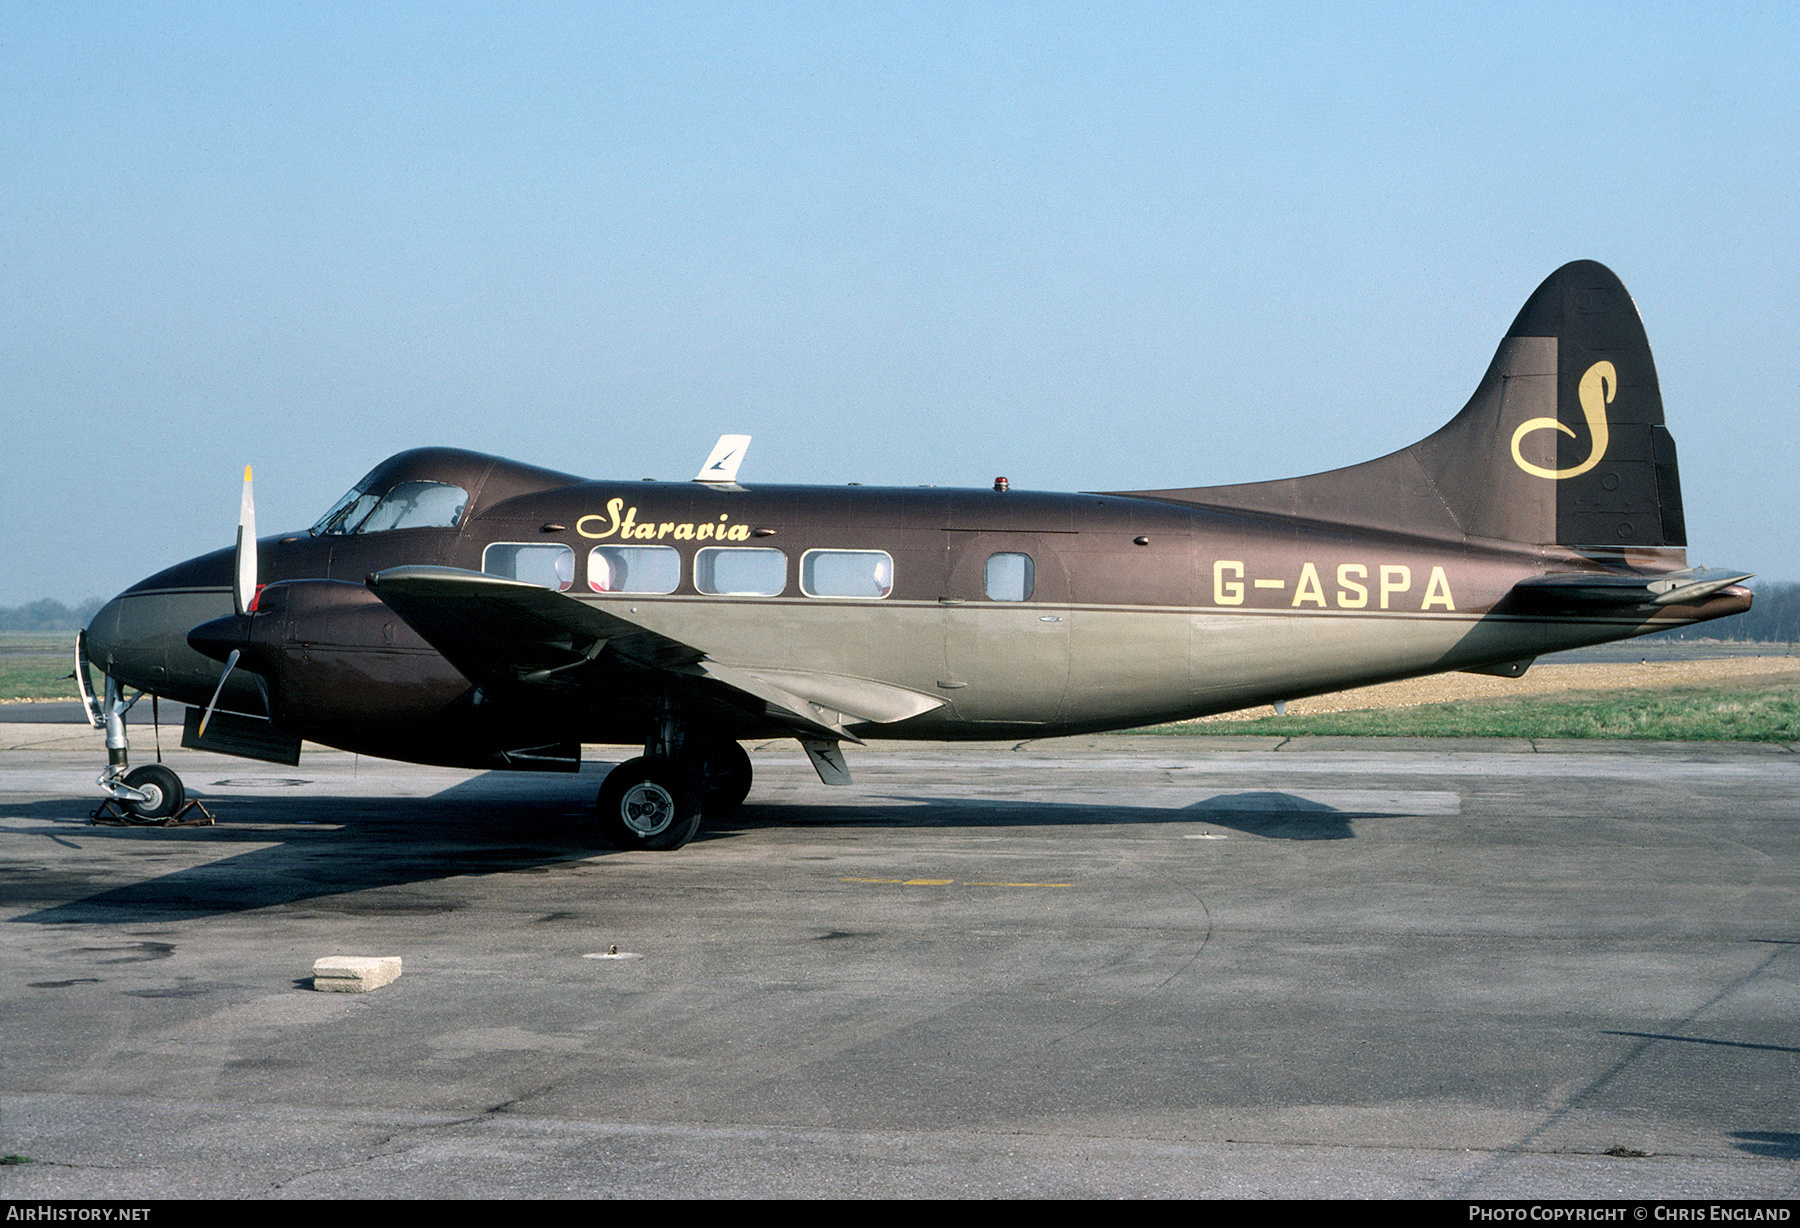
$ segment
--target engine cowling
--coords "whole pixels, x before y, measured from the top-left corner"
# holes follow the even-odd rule
[[[193,629],[187,637],[191,648],[221,662],[234,650],[240,652],[239,666],[260,678],[271,720],[282,731],[333,744],[433,724],[454,705],[467,704],[472,684],[365,587],[341,581],[314,579],[270,584],[262,590],[251,613],[216,619]]]

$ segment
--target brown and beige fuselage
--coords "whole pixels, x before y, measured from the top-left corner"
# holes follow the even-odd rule
[[[566,542],[578,563],[568,594],[699,649],[722,664],[823,679],[868,680],[934,701],[915,717],[849,725],[861,737],[983,739],[1094,731],[1180,719],[1425,673],[1494,666],[1747,609],[1744,590],[1726,590],[1694,604],[1607,612],[1522,608],[1513,588],[1523,578],[1595,565],[1569,549],[1470,539],[1459,544],[1121,496],[934,489],[703,486],[697,483],[579,483],[502,500],[458,526],[335,538],[289,535],[260,542],[261,573],[270,581],[337,580],[340,609],[315,621],[268,612],[295,692],[286,699],[302,736],[372,753],[443,759],[442,750],[467,742],[465,702],[474,685],[361,585],[370,574],[408,563],[479,571],[490,544]],[[120,596],[96,622],[89,650],[99,666],[135,687],[204,705],[219,667],[186,644],[189,629],[231,613],[230,551],[219,551],[151,578]],[[629,680],[623,696],[580,692],[526,696],[519,712],[494,711],[480,723],[516,729],[521,745],[554,735],[601,743],[641,743],[647,713]],[[595,544],[617,540],[620,527],[678,553],[682,579],[669,594],[596,593],[583,569]],[[892,590],[880,597],[808,597],[798,583],[798,561],[814,550],[883,552],[892,559]],[[782,552],[787,582],[775,595],[708,595],[694,586],[697,551],[741,546]],[[1034,581],[1024,600],[991,600],[984,591],[985,563],[996,553],[1029,557]],[[407,473],[457,477],[431,462],[509,464],[489,458],[424,453]],[[726,737],[766,737],[783,729],[747,711]],[[247,711],[261,707],[246,677],[235,697]]]
[[[1679,479],[1653,362],[1634,303],[1610,270],[1579,261],[1555,272],[1520,310],[1473,397],[1447,425],[1401,452],[1327,474],[1237,486],[1084,495],[1013,490],[742,485],[709,472],[690,482],[603,482],[454,449],[419,449],[383,461],[312,529],[191,560],[149,578],[108,603],[86,633],[86,654],[116,685],[222,708],[243,714],[241,753],[297,755],[300,738],[398,759],[471,766],[576,767],[582,743],[644,744],[649,783],[618,799],[629,832],[642,796],[665,808],[686,767],[748,779],[736,740],[796,736],[827,781],[847,780],[835,743],[869,738],[1012,739],[1154,724],[1439,671],[1470,669],[1516,675],[1539,655],[1739,613],[1751,603],[1740,574],[1690,569]],[[727,437],[714,457],[741,456],[743,437]],[[259,728],[280,745],[256,749]]]

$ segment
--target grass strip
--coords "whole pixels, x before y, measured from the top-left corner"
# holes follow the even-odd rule
[[[52,650],[0,649],[0,700],[43,699],[78,699],[76,684],[71,676],[73,667],[72,651],[73,639],[70,635],[67,644]]]
[[[1185,722],[1132,731],[1142,733],[1179,735],[1568,738],[1777,742],[1800,741],[1800,685],[1792,680],[1772,681],[1744,679],[1699,686],[1542,694],[1525,697],[1466,701],[1311,715],[1271,716],[1248,720]]]

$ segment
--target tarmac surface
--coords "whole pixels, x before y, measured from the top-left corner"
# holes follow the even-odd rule
[[[726,1196],[1344,1196],[1486,1198],[1794,1198],[1800,1190],[1800,762],[1791,746],[1103,736],[981,748],[902,743],[849,749],[855,787],[822,787],[792,742],[751,748],[759,779],[748,805],[675,854],[614,853],[592,829],[589,809],[604,763],[578,776],[455,772],[310,751],[294,769],[164,748],[165,759],[220,818],[212,828],[91,827],[100,736],[78,726],[0,724],[0,967],[0,1152],[32,1161],[0,1169],[4,1198]],[[402,956],[402,978],[368,995],[324,994],[309,987],[313,960],[334,954]],[[133,762],[154,757],[140,728]]]

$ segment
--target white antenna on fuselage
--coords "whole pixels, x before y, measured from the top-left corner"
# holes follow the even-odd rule
[[[752,437],[748,435],[727,434],[721,436],[698,473],[693,480],[699,482],[729,484],[735,483],[737,471],[744,457]]]

